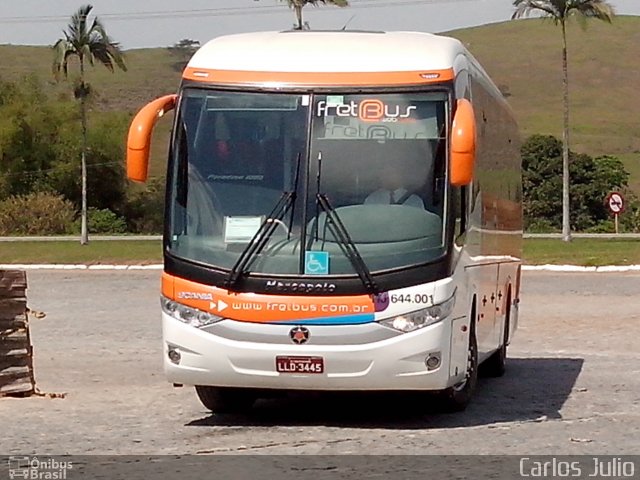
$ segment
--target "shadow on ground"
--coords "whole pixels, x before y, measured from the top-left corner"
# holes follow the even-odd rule
[[[516,358],[509,360],[506,374],[500,378],[481,378],[474,398],[466,411],[453,414],[445,414],[438,411],[434,397],[427,395],[411,395],[399,392],[383,393],[294,393],[278,398],[258,401],[250,412],[242,414],[212,414],[189,422],[186,426],[330,426],[360,428],[414,429],[464,427],[516,421],[541,421],[547,419],[561,418],[560,410],[570,395],[584,363],[584,359],[572,358]]]

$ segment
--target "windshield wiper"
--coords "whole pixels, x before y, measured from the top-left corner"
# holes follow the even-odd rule
[[[326,195],[321,193],[316,193],[316,199],[317,203],[326,214],[325,224],[335,238],[346,257],[348,258],[363,284],[368,292],[374,294],[379,293],[379,288],[373,278],[370,271],[361,256],[356,246],[339,216],[329,201]],[[318,228],[317,221],[316,219],[316,228]]]
[[[295,202],[299,180],[300,170],[301,154],[298,152],[296,163],[296,174],[292,191],[284,191],[275,206],[262,223],[231,269],[224,283],[225,288],[229,289],[234,286],[245,272],[247,267],[253,260],[264,248],[268,242],[279,223],[291,208],[291,217],[290,226],[293,225],[293,217]],[[291,230],[291,226],[288,230],[287,239],[290,239]]]
[[[321,150],[319,151],[317,161],[316,190],[316,219],[308,245],[307,250],[310,250],[313,242],[319,240],[319,206],[325,213],[326,217],[325,224],[335,238],[344,254],[349,260],[362,282],[368,292],[373,293],[379,293],[379,288],[375,282],[366,264],[362,258],[356,246],[334,208],[330,203],[326,194],[320,192],[321,188],[322,166],[323,159]]]
[[[296,195],[294,190],[289,192],[283,192],[275,206],[262,223],[231,269],[225,281],[224,285],[228,289],[234,286],[245,271],[250,262],[263,250],[279,223],[294,203]]]

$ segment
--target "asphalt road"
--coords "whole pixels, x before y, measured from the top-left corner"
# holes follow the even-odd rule
[[[175,389],[164,381],[161,369],[161,331],[159,317],[159,271],[29,271],[29,307],[48,313],[45,319],[31,321],[37,384],[43,392],[67,394],[65,398],[0,398],[0,454],[177,454],[212,453],[275,454],[613,454],[640,454],[640,273],[579,274],[534,272],[524,273],[520,328],[510,348],[508,370],[503,378],[482,380],[473,403],[464,413],[440,414],[408,398],[388,395],[354,396],[308,395],[260,402],[250,415],[210,415],[199,403],[191,388]]]

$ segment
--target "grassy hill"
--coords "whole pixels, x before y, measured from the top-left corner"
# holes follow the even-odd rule
[[[113,74],[100,65],[86,68],[87,81],[91,83],[98,95],[97,103],[100,109],[114,109],[132,112],[154,97],[176,90],[180,80],[180,73],[172,68],[174,59],[165,48],[130,50],[125,53],[125,61],[128,68],[127,72],[116,70]],[[49,82],[52,90],[70,93],[69,85],[64,82],[55,83],[52,73],[52,49],[45,47],[0,45],[0,77],[6,80],[15,80],[27,75],[34,74]],[[78,73],[78,66],[71,61],[69,69],[69,79],[75,78]]]
[[[101,65],[86,68],[87,81],[91,84],[96,95],[93,110],[116,110],[128,112],[132,115],[149,101],[156,97],[176,91],[180,81],[181,73],[173,68],[175,60],[165,48],[129,50],[125,52],[126,72],[116,70],[113,74]],[[72,80],[78,76],[78,66],[71,61],[69,69],[69,81],[55,81],[52,72],[52,51],[49,47],[29,46],[0,45],[0,79],[18,81],[24,76],[35,75],[47,83],[48,88],[55,94],[72,97]],[[166,162],[168,136],[171,128],[170,121],[166,120],[159,122],[152,146],[153,160],[151,164],[151,176],[163,175]],[[91,117],[95,112],[90,114],[89,123],[91,129]]]
[[[640,98],[637,88],[640,77],[640,62],[637,57],[640,40],[640,17],[618,16],[611,25],[593,20],[584,31],[575,23],[568,27],[568,47],[570,102],[570,145],[573,150],[591,155],[612,154],[622,159],[631,175],[634,191],[640,192]],[[514,110],[524,136],[536,133],[562,135],[562,99],[561,30],[549,21],[530,19],[495,24],[450,32],[447,34],[462,40],[505,94]]]
[[[621,157],[632,176],[631,182],[635,191],[640,193],[640,97],[636,92],[640,77],[640,62],[637,57],[640,40],[640,17],[618,16],[612,25],[592,21],[584,32],[577,24],[571,24],[568,33],[571,116],[571,149],[592,155],[611,154]],[[464,42],[507,96],[519,121],[524,136],[539,132],[561,136],[562,110],[561,31],[549,21],[533,19],[506,22],[450,32],[448,34]],[[101,67],[89,69],[88,78],[99,95],[96,108],[122,110],[132,113],[153,98],[176,90],[181,75],[173,67],[174,59],[165,48],[126,51],[126,59],[129,71],[112,73]],[[51,74],[51,50],[47,47],[5,46],[0,46],[0,77],[6,80],[17,79],[26,74],[34,73],[50,81],[52,90],[69,95],[69,84],[54,84]],[[165,119],[160,122],[153,148],[152,175],[162,174],[170,122]]]

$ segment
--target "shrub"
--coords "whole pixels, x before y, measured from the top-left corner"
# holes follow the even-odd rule
[[[87,228],[89,233],[96,234],[119,234],[127,232],[127,226],[124,219],[108,209],[103,209],[89,208],[87,214]],[[80,217],[74,222],[74,233],[79,233],[81,228]]]
[[[622,227],[624,227],[626,231],[636,233],[640,233],[640,205],[630,208],[623,217]]]
[[[589,233],[604,233],[608,234],[615,233],[615,225],[613,220],[604,220],[589,228],[584,232]]]
[[[13,235],[48,235],[65,234],[71,231],[76,213],[72,203],[57,194],[42,192],[37,192],[29,194],[9,197],[0,203],[0,235],[6,236]]]
[[[142,189],[131,190],[129,194],[129,199],[125,209],[125,213],[129,226],[129,230],[136,233],[149,234],[158,234],[163,232],[165,191],[164,178],[157,178],[152,180]]]
[[[559,231],[552,221],[545,219],[534,219],[530,221],[526,227],[526,231],[529,233],[555,233]]]

